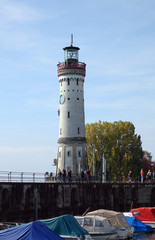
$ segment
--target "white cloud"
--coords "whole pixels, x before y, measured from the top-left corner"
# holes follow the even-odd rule
[[[12,30],[8,31],[2,31],[1,34],[2,32],[0,39],[2,43],[2,45],[7,47],[7,49],[14,50],[25,50],[27,48],[32,48],[36,46],[37,42],[32,36],[28,35],[25,33],[21,31],[17,31]]]
[[[23,3],[18,1],[19,2],[6,0],[0,2],[0,21],[4,23],[15,21],[21,22],[34,21],[42,19],[46,17],[47,19],[47,16],[42,14],[37,10]]]
[[[44,12],[38,8],[33,8],[29,3],[29,5],[21,1],[18,1],[7,0],[3,1],[0,1],[0,39],[1,47],[8,49],[12,51],[19,49],[25,50],[25,48],[29,48],[33,49],[36,45],[39,50],[41,44],[40,42],[42,38],[42,36],[38,30],[38,25],[37,25],[39,21],[48,20],[55,18],[55,15],[50,15]],[[36,26],[32,25],[32,22],[35,22]]]

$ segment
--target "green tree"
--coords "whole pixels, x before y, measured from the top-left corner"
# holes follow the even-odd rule
[[[91,171],[93,171],[93,158],[95,161],[95,174],[100,174],[102,169],[102,165],[103,153],[107,163],[107,172],[108,176],[116,180],[123,175],[123,176],[127,177],[129,171],[131,170],[134,178],[139,176],[140,169],[143,163],[142,164],[143,153],[142,148],[141,137],[135,133],[135,129],[134,125],[130,122],[124,121],[126,122],[120,121],[112,123],[98,121],[100,122],[96,123],[86,124],[86,135],[87,143],[88,161]]]
[[[155,163],[153,160],[152,162],[152,157],[151,153],[147,151],[143,151],[144,154],[143,159],[143,167],[145,175],[148,171],[149,170],[151,170],[152,173],[155,168]]]

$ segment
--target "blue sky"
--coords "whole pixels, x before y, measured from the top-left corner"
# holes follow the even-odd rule
[[[0,0],[0,126],[0,171],[41,172],[54,171],[53,159],[57,157],[57,146],[59,122],[57,111],[59,107],[59,86],[57,74],[57,63],[64,61],[63,47],[70,45],[70,37],[72,32],[74,37],[73,44],[80,47],[79,60],[86,63],[85,94],[85,119],[87,124],[100,121],[129,121],[134,124],[136,133],[141,136],[143,149],[149,151],[155,161],[155,33],[154,29],[155,23],[155,0],[91,0],[67,1],[61,0],[57,1],[51,0]]]

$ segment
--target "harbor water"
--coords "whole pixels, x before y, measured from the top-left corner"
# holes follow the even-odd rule
[[[152,234],[146,233],[144,234],[134,234],[133,239],[134,240],[139,240],[137,239],[141,240],[139,239],[144,240],[150,240],[154,239],[155,240],[155,233],[150,233]]]

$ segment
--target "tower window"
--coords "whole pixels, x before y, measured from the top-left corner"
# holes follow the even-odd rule
[[[69,158],[70,154],[70,151],[67,151],[67,155]]]
[[[70,100],[70,98],[67,99]]]
[[[80,128],[78,126],[78,134],[80,134]]]
[[[81,152],[79,150],[78,155],[80,158],[81,156]]]
[[[68,118],[70,118],[70,112],[68,112]]]
[[[60,128],[60,135],[62,135],[62,128]]]
[[[79,98],[76,99],[79,100]]]
[[[79,79],[76,80],[77,84],[78,86],[79,84]]]
[[[68,85],[70,85],[70,80],[71,79],[67,78]]]
[[[59,152],[59,158],[61,158],[61,152]]]

